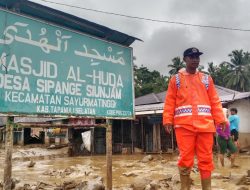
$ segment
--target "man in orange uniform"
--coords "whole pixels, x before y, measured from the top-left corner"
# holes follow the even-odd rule
[[[213,155],[212,153],[213,139],[215,131],[215,123],[223,127],[226,121],[223,113],[222,106],[216,91],[212,78],[205,74],[197,71],[197,67],[199,66],[201,52],[196,48],[190,48],[184,51],[183,58],[186,64],[186,68],[179,71],[176,75],[171,78],[168,88],[165,101],[163,116],[163,125],[168,133],[174,125],[177,142],[180,153],[178,163],[181,182],[181,190],[186,190],[190,189],[190,172],[194,162],[194,156],[196,153],[201,178],[202,190],[211,190],[211,172],[214,168],[213,163]]]

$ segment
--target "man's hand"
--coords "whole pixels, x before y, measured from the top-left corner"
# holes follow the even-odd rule
[[[219,124],[219,128],[220,126],[223,132],[224,132],[226,128],[226,122],[223,122]]]
[[[166,124],[165,126],[164,124],[164,128],[166,132],[166,133],[170,134],[172,130],[173,126],[172,124]]]

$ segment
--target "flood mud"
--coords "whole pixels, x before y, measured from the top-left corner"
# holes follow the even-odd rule
[[[63,189],[84,189],[88,190],[95,189],[104,189],[106,184],[106,156],[102,155],[71,157],[67,157],[67,147],[59,149],[54,149],[50,150],[42,147],[14,147],[12,158],[12,177],[15,185],[15,189],[54,189],[58,190]],[[153,154],[149,155],[143,154],[112,155],[112,182],[114,190],[124,190],[129,189],[133,190],[143,189],[147,190],[166,189],[176,190],[180,188],[180,183],[177,166],[176,166],[178,157],[177,152],[173,154]],[[250,188],[250,151],[238,154],[236,162],[239,166],[238,168],[231,168],[229,159],[225,158],[225,167],[221,167],[219,161],[217,154],[214,154],[215,169],[212,175],[212,189],[221,190],[242,190]],[[192,171],[191,177],[193,181],[192,190],[201,190],[200,178],[198,169],[195,165]],[[4,149],[0,149],[0,164],[3,166],[5,153]],[[3,181],[3,167],[0,167],[0,181]]]

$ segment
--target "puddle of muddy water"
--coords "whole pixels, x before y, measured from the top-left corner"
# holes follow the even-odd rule
[[[49,184],[55,184],[59,185],[68,180],[76,180],[81,181],[93,179],[94,177],[99,176],[103,177],[105,186],[106,184],[106,156],[92,156],[72,157],[68,157],[62,152],[61,156],[59,157],[55,155],[44,155],[38,154],[32,158],[32,156],[24,156],[19,158],[15,157],[12,164],[12,177],[20,179],[22,183],[35,184],[39,181],[45,182]],[[176,165],[177,161],[177,155],[161,154],[153,154],[153,160],[146,163],[142,163],[141,160],[147,155],[143,154],[139,154],[135,155],[112,155],[112,169],[113,187],[116,188],[127,187],[139,177],[144,179],[155,180],[164,179],[169,174],[178,177],[178,170]],[[240,168],[231,169],[229,160],[225,159],[225,168],[221,167],[216,156],[215,157],[215,168],[214,173],[218,174],[225,177],[230,176],[232,180],[222,179],[213,179],[212,184],[214,189],[222,189],[229,190],[237,189],[240,187],[235,185],[237,176],[246,175],[246,171],[250,169],[250,156],[243,156],[239,155],[236,161],[240,166]],[[201,189],[199,177],[199,172],[191,173],[191,176],[194,181],[194,189]],[[4,162],[4,151],[1,151],[0,164],[3,166]],[[27,167],[31,159],[37,163],[31,168]],[[0,180],[3,181],[3,167],[0,167]],[[125,176],[124,173],[128,175],[131,174],[131,176]]]

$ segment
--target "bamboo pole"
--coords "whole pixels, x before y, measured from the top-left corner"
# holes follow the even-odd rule
[[[107,185],[107,190],[112,190],[112,125],[109,119],[107,119],[106,124],[107,124],[106,131],[106,157],[107,173],[107,182],[106,187]]]
[[[10,116],[7,119],[6,129],[5,142],[5,158],[4,171],[3,188],[5,190],[11,190],[12,182],[11,175],[12,177],[12,159],[13,141],[13,129],[14,117]]]

